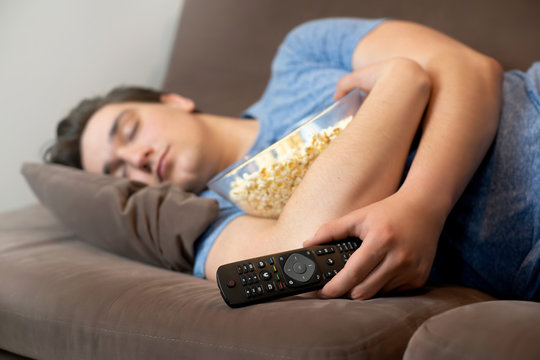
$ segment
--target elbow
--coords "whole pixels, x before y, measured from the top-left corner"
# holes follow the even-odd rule
[[[497,60],[493,58],[488,56],[482,55],[482,63],[485,70],[488,75],[493,78],[493,80],[498,82],[502,82],[502,80],[504,72],[502,66]]]
[[[498,61],[491,57],[483,55],[480,55],[476,63],[476,70],[480,75],[488,88],[494,89],[495,97],[501,98],[502,88],[502,84],[504,73],[504,71],[501,65]]]
[[[480,76],[481,81],[485,90],[484,94],[486,102],[491,110],[491,116],[487,117],[489,122],[487,125],[489,130],[494,133],[497,131],[499,124],[501,105],[502,107],[502,87],[504,71],[500,63],[496,60],[490,57],[482,55],[479,60],[477,67],[478,67],[477,72]]]
[[[432,88],[432,81],[427,71],[417,62],[408,58],[399,57],[391,59],[394,72],[397,76],[404,76],[404,81],[408,83],[410,91],[414,91],[418,96],[427,102],[430,96]]]

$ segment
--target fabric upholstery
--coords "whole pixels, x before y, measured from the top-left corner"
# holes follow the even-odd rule
[[[22,172],[32,189],[43,205],[50,209],[79,238],[108,251],[150,264],[185,272],[191,272],[193,264],[194,243],[209,224],[217,215],[217,204],[214,200],[200,198],[182,191],[176,186],[169,184],[165,185],[147,186],[130,180],[89,173],[76,169],[58,165],[46,165],[34,163],[23,164]]]
[[[447,360],[478,359],[503,360],[512,359],[529,360],[538,359],[540,348],[538,344],[540,337],[540,303],[519,301],[494,301],[473,304],[454,309],[428,319],[418,330],[411,339],[404,357],[405,360]]]
[[[48,359],[276,359],[393,359],[401,357],[409,338],[418,326],[431,316],[463,304],[492,299],[477,291],[456,287],[433,287],[403,296],[379,298],[368,301],[302,299],[294,297],[240,309],[231,309],[224,302],[215,283],[192,276],[143,264],[111,254],[80,241],[46,209],[39,205],[2,215],[0,219],[0,281],[2,288],[0,299],[0,348],[31,358]]]
[[[15,354],[42,359],[217,359],[271,359],[400,359],[413,332],[426,320],[439,313],[444,321],[447,310],[471,303],[493,299],[485,294],[465,288],[437,286],[403,296],[379,298],[363,302],[308,300],[295,297],[241,309],[229,309],[222,300],[214,283],[162,268],[171,264],[186,264],[186,259],[165,258],[160,251],[164,237],[155,228],[145,229],[146,224],[157,224],[160,212],[147,217],[141,207],[161,208],[171,196],[168,189],[152,189],[152,200],[145,201],[138,185],[119,183],[97,191],[98,187],[73,177],[72,189],[81,185],[81,197],[94,214],[105,217],[113,213],[114,223],[104,226],[114,230],[105,232],[95,222],[79,220],[80,204],[67,206],[64,197],[79,197],[78,191],[63,192],[58,187],[46,188],[48,171],[28,168],[33,182],[45,203],[59,201],[64,205],[59,209],[38,205],[0,215],[0,348]],[[386,17],[414,20],[443,31],[501,61],[506,69],[526,67],[540,55],[540,44],[536,38],[540,31],[540,2],[532,0],[505,1],[501,0],[458,1],[398,0],[359,1],[353,0],[297,0],[290,2],[270,0],[186,0],[165,85],[166,90],[176,91],[194,98],[200,110],[235,116],[260,97],[268,78],[271,60],[284,35],[294,26],[309,19],[332,16]],[[491,343],[474,353],[474,358],[496,358],[498,348]],[[469,329],[453,328],[456,343],[448,336],[446,344],[459,346]],[[507,322],[503,332],[521,331],[521,324]],[[97,205],[93,196],[105,196],[106,191],[114,200]],[[191,202],[191,198],[184,194],[175,194],[173,203]],[[491,316],[514,311],[503,304],[504,309],[494,307]],[[490,324],[487,313],[474,319]],[[129,237],[119,228],[118,224],[129,227]],[[135,221],[142,221],[143,229],[132,227]],[[60,173],[52,171],[50,175],[62,180]],[[177,242],[164,248],[180,248]],[[534,340],[524,345],[533,350]],[[418,339],[409,344],[412,350]]]
[[[23,360],[28,359],[27,357],[23,357],[3,350],[0,350],[0,360]]]

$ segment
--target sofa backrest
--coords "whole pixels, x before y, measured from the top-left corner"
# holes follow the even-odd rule
[[[212,113],[235,116],[261,96],[270,72],[270,64],[276,50],[286,33],[296,25],[308,20],[322,17],[341,16],[375,18],[380,17],[410,20],[430,26],[454,37],[472,47],[495,58],[507,69],[518,68],[524,70],[534,61],[540,60],[540,0],[408,0],[293,0],[289,1],[269,0],[185,0],[185,2],[167,77],[164,86],[165,90],[178,92],[196,99],[199,109]]]

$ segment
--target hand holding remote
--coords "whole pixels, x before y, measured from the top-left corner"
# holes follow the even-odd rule
[[[328,282],[341,270],[355,250],[359,248],[362,242],[359,238],[348,238],[341,241],[283,252],[244,260],[220,266],[217,271],[216,278],[223,298],[230,307],[238,307],[262,302],[274,299],[308,292],[322,288]]]

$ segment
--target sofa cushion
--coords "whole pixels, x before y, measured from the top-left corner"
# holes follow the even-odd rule
[[[43,206],[36,206],[0,215],[0,281],[2,288],[0,299],[0,348],[31,358],[50,359],[254,359],[400,359],[410,337],[418,326],[431,316],[461,305],[491,299],[478,291],[457,287],[429,287],[422,291],[396,297],[377,298],[367,301],[306,299],[294,297],[238,309],[231,309],[224,302],[215,283],[188,275],[139,263],[104,251],[80,241]]]
[[[518,359],[538,359],[540,352],[540,303],[519,301],[495,301],[477,303],[460,307],[443,313],[428,320],[419,328],[411,339],[403,359],[410,360],[418,360],[485,359],[495,360]]]
[[[72,231],[82,240],[117,254],[148,263],[180,271],[192,271],[194,244],[196,240],[217,215],[217,204],[214,200],[199,198],[192,194],[184,192],[174,185],[168,184],[149,186],[130,180],[89,173],[77,169],[59,165],[49,165],[34,163],[23,164],[22,172],[32,189],[43,205],[49,209]]]

